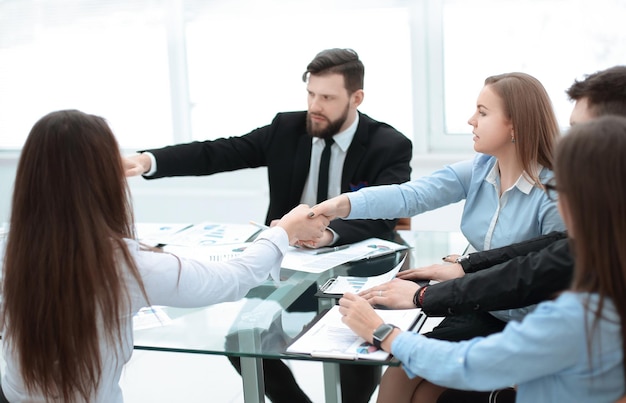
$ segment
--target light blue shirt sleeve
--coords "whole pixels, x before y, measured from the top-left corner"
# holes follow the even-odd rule
[[[439,208],[466,199],[460,224],[461,230],[473,249],[480,251],[508,245],[536,237],[554,231],[563,231],[565,227],[554,201],[549,200],[544,191],[536,184],[530,182],[522,175],[513,187],[501,191],[496,157],[481,154],[477,154],[474,159],[451,164],[429,175],[398,185],[374,186],[347,194],[351,204],[351,211],[346,219],[390,219],[412,216]],[[550,170],[543,168],[538,176],[543,183],[553,176]]]
[[[542,303],[521,322],[510,322],[503,332],[484,338],[477,338],[462,342],[450,342],[431,339],[411,332],[403,332],[392,343],[392,352],[401,362],[409,377],[420,376],[439,385],[461,389],[486,391],[518,384],[518,401],[538,402],[573,401],[614,401],[623,394],[624,390],[621,344],[621,332],[618,318],[610,302],[605,306],[606,320],[601,320],[593,339],[592,355],[594,362],[590,366],[585,326],[585,310],[579,294],[565,293],[555,301]],[[602,395],[611,400],[597,400]]]
[[[351,205],[351,211],[347,219],[391,219],[412,216],[463,200],[466,196],[472,176],[472,161],[468,160],[449,165],[437,171],[430,175],[421,177],[402,184],[377,186],[363,188],[356,192],[348,193]]]

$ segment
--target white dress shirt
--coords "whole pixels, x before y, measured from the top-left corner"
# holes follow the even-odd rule
[[[332,198],[341,194],[341,183],[343,167],[348,149],[356,132],[359,120],[358,113],[354,122],[345,130],[333,136],[334,143],[331,148],[331,155],[329,167],[329,180],[328,199]],[[308,177],[304,187],[301,199],[301,203],[311,206],[317,204],[317,193],[319,170],[321,155],[325,146],[325,141],[321,138],[313,137],[312,142],[311,157]]]

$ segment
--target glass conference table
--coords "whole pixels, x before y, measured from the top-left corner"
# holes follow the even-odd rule
[[[165,325],[134,331],[134,348],[139,350],[218,355],[240,358],[245,403],[265,402],[262,359],[297,359],[323,362],[325,402],[341,402],[338,363],[347,361],[342,360],[286,354],[285,349],[290,341],[315,317],[315,311],[307,314],[289,312],[288,307],[314,284],[321,285],[328,279],[338,275],[372,276],[387,272],[401,261],[402,257],[408,253],[404,267],[418,267],[441,261],[441,257],[451,253],[461,253],[464,240],[457,233],[401,231],[397,242],[404,241],[411,249],[366,260],[344,264],[319,274],[282,269],[280,285],[269,281],[251,290],[244,299],[236,302],[223,303],[201,308],[163,308],[170,320]],[[317,298],[318,312],[331,307],[337,300],[330,298]],[[400,365],[397,360],[383,362],[360,360],[349,362],[361,365]]]

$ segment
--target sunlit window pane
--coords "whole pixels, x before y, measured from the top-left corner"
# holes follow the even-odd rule
[[[20,0],[0,1],[0,147],[5,148],[19,148],[35,121],[49,112],[61,109],[76,109],[106,117],[124,147],[141,147],[166,143],[171,137],[171,123],[166,32],[162,20],[161,2],[156,0],[121,2],[106,1]]]
[[[526,72],[540,80],[550,94],[560,125],[564,128],[569,127],[569,116],[572,107],[564,91],[575,81],[590,73],[626,62],[626,30],[623,25],[626,14],[626,2],[619,0],[597,0],[592,2],[583,0],[446,0],[443,8],[445,123],[447,133],[470,133],[470,126],[466,123],[474,109],[477,96],[486,77],[491,75],[514,71]]]
[[[192,130],[194,138],[200,140],[244,134],[257,127],[268,124],[278,111],[306,110],[306,84],[300,79],[307,65],[319,51],[328,48],[352,48],[358,53],[365,66],[365,100],[359,109],[373,118],[390,124],[408,136],[412,136],[412,107],[410,31],[408,10],[403,7],[389,7],[390,1],[353,2],[303,1],[276,1],[264,3],[239,1],[234,6],[227,2],[202,3],[207,7],[186,10],[189,20],[186,33],[190,88],[192,103]]]

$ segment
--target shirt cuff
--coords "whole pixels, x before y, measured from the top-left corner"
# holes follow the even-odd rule
[[[142,174],[142,176],[147,176],[145,177],[151,176],[155,174],[157,170],[157,164],[155,156],[150,152],[143,152],[141,153],[146,155],[150,158],[151,162],[151,166],[150,170]]]
[[[423,335],[406,331],[404,331],[397,335],[391,344],[391,354],[403,363],[402,367],[409,378],[411,379],[419,375],[409,369],[409,356],[414,350],[416,343],[419,347],[421,341],[425,338]]]
[[[347,194],[347,196],[350,202],[350,212],[346,219],[352,219],[363,218],[362,216],[365,211],[366,204],[365,199],[362,192],[351,192]]]
[[[261,232],[254,241],[265,240],[271,242],[280,252],[282,256],[279,258],[278,262],[271,271],[270,274],[272,278],[277,285],[280,284],[280,272],[282,260],[289,248],[289,240],[287,232],[281,227],[276,226]]]
[[[335,245],[339,239],[340,237],[332,228],[328,227],[326,229],[330,231],[332,233],[333,237],[333,238],[330,244],[328,245]]]

